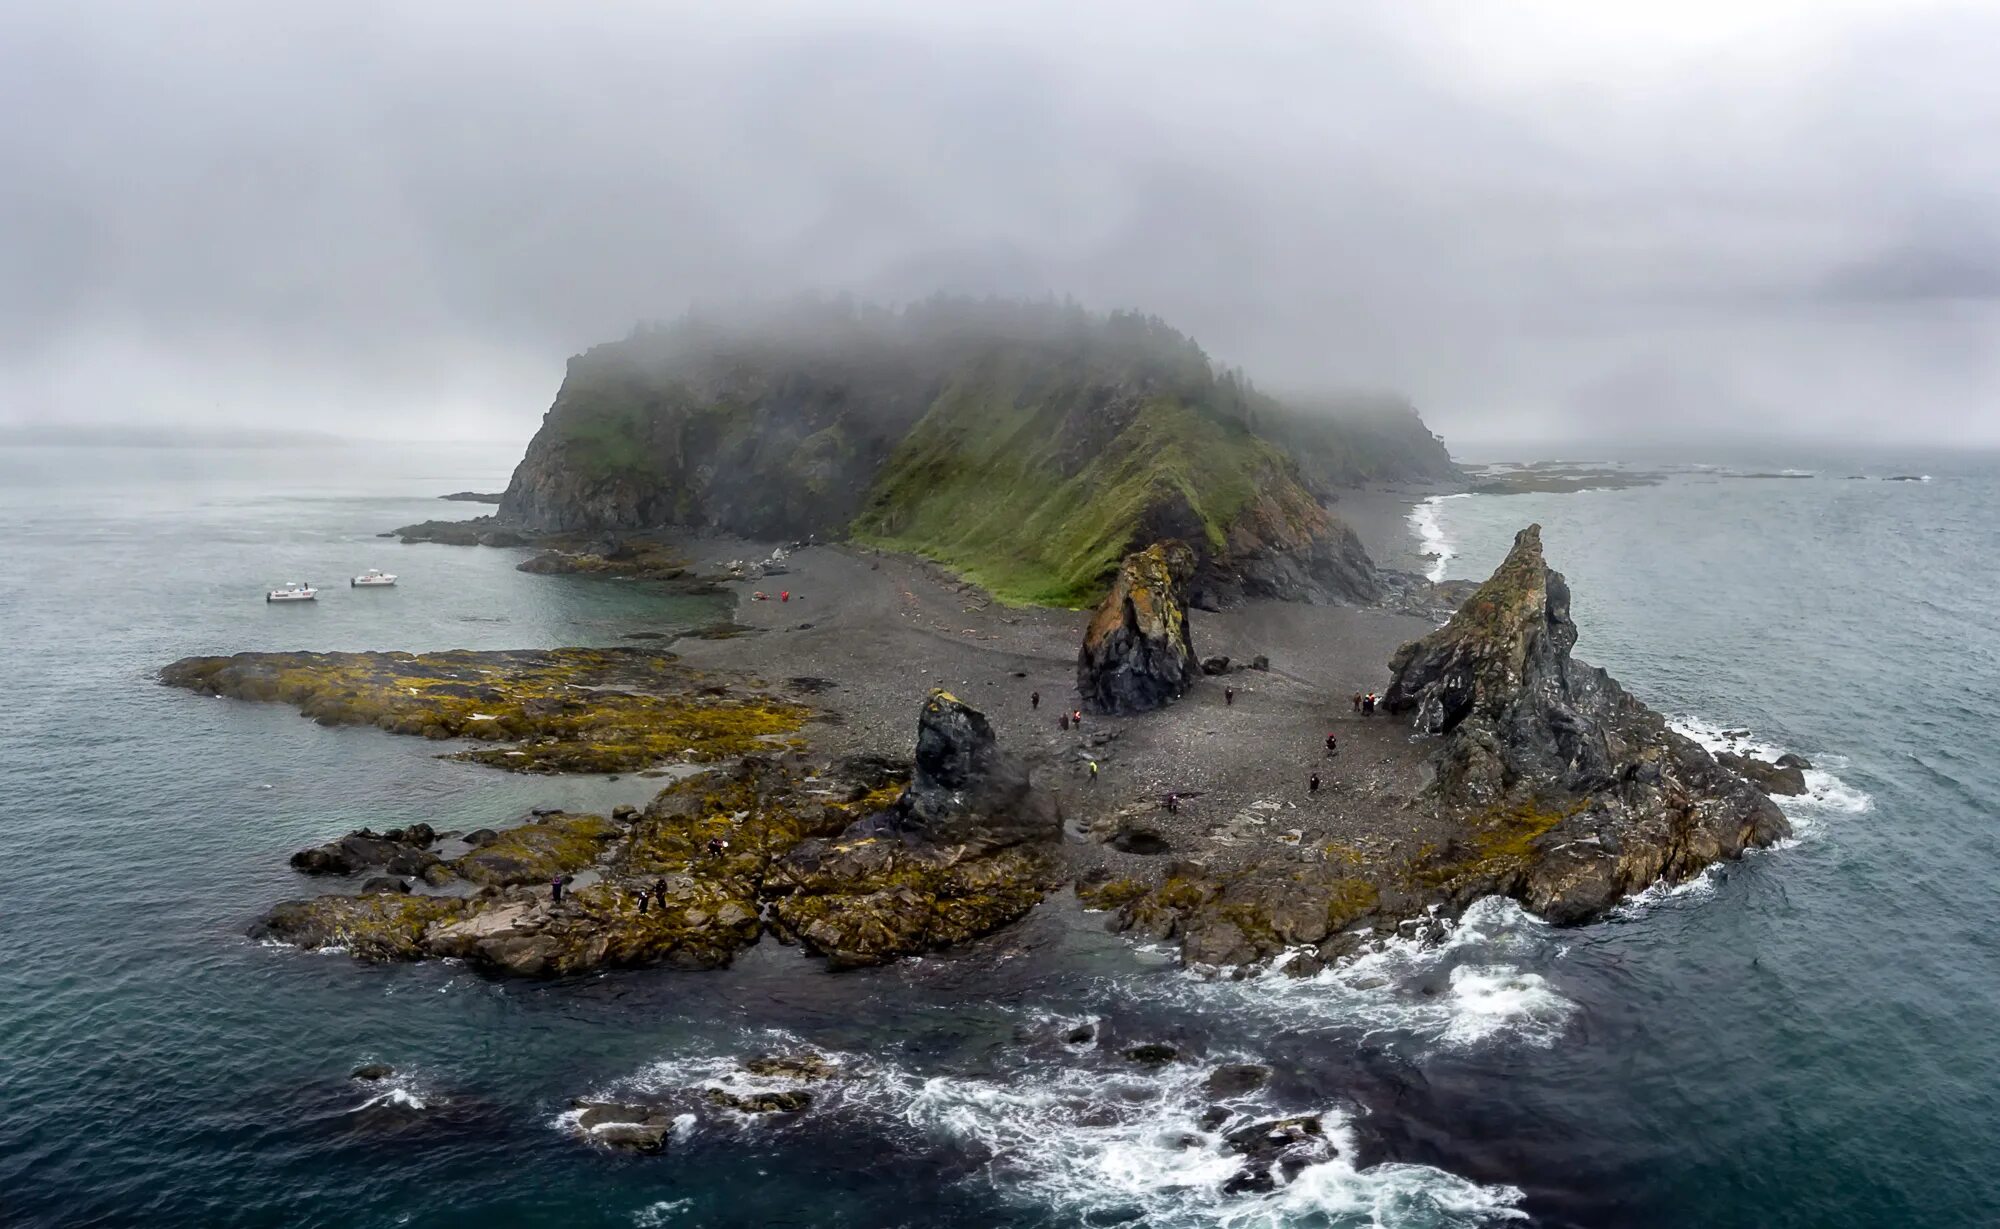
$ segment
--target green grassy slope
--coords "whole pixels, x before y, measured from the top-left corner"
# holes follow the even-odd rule
[[[1159,387],[1134,394],[1114,412],[1090,404],[1104,387],[1084,363],[1053,372],[1030,354],[979,364],[952,382],[884,466],[852,528],[859,541],[925,555],[953,568],[1007,601],[1078,606],[1099,596],[1149,511],[1162,507],[1193,512],[1213,550],[1221,551],[1228,528],[1256,494],[1259,479],[1286,472],[1284,457],[1240,423],[1222,416],[1197,385],[1183,389]],[[1104,440],[1081,439],[1081,417],[1093,414],[1124,422]]]

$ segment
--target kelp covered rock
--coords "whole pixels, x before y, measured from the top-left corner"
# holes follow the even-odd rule
[[[1087,704],[1103,713],[1137,713],[1158,709],[1185,694],[1200,675],[1201,666],[1193,650],[1188,621],[1188,588],[1195,575],[1195,554],[1182,542],[1165,540],[1126,557],[1110,590],[1089,623],[1078,658],[1077,685]]]
[[[641,769],[665,760],[714,760],[769,748],[771,740],[797,731],[808,713],[803,707],[750,689],[748,681],[694,671],[669,652],[632,648],[483,651],[458,650],[436,653],[254,653],[182,659],[160,670],[161,681],[202,694],[290,704],[322,725],[374,725],[395,733],[496,744],[454,753],[456,757],[520,772],[620,772]]]

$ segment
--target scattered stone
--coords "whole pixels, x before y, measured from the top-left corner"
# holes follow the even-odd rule
[[[1270,668],[1270,661],[1267,655],[1260,654],[1253,657],[1250,663],[1250,668],[1259,671],[1268,671]]]
[[[1217,676],[1225,674],[1230,670],[1230,657],[1218,655],[1201,660],[1201,667],[1203,674],[1211,676]]]

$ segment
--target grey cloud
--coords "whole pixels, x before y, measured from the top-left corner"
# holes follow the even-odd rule
[[[275,412],[341,430],[525,433],[548,401],[566,354],[699,302],[817,290],[899,300],[941,290],[1062,295],[1162,314],[1273,389],[1398,388],[1456,443],[1729,432],[1752,418],[1771,433],[1999,441],[1993,302],[2000,262],[1981,228],[2000,205],[1996,101],[1983,60],[2000,22],[1978,11],[1894,5],[1731,11],[1729,27],[1695,29],[1707,14],[1634,5],[1629,28],[1542,3],[1507,25],[1452,0],[1335,6],[758,4],[264,3],[9,5],[0,21],[0,168],[0,418],[258,419]]]

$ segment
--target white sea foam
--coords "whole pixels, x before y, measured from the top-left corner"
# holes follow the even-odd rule
[[[1781,843],[1780,848],[1821,835],[1826,817],[1865,813],[1873,808],[1873,796],[1843,780],[1835,771],[1846,766],[1847,758],[1830,753],[1812,756],[1814,767],[1803,771],[1807,792],[1801,796],[1773,798],[1793,825],[1794,835],[1791,842]],[[1788,750],[1760,739],[1746,727],[1721,725],[1696,716],[1678,715],[1669,719],[1669,726],[1712,752],[1727,751],[1773,762]]]
[[[1456,1050],[1497,1043],[1552,1047],[1564,1033],[1577,1008],[1544,977],[1521,966],[1550,956],[1549,926],[1508,898],[1490,897],[1473,903],[1456,923],[1442,922],[1446,937],[1437,943],[1399,936],[1307,978],[1272,973],[1240,981],[1212,981],[1189,975],[1178,984],[1186,1006],[1277,1015],[1288,1029],[1333,1032],[1351,1028],[1365,1035],[1389,1035]]]
[[[687,1198],[676,1200],[660,1200],[640,1209],[633,1214],[633,1223],[641,1229],[654,1229],[674,1223],[679,1214],[692,1206],[694,1200]]]
[[[1465,493],[1429,496],[1414,507],[1407,518],[1423,544],[1421,553],[1431,558],[1433,562],[1426,572],[1427,579],[1436,582],[1444,580],[1449,560],[1456,557],[1457,552],[1447,539],[1439,519],[1439,505],[1443,500],[1467,497]]]
[[[773,1030],[747,1036],[745,1049],[813,1052],[842,1068],[839,1078],[813,1085],[813,1113],[848,1112],[892,1135],[913,1134],[919,1143],[968,1153],[981,1163],[968,1180],[989,1183],[998,1196],[1060,1211],[1066,1223],[1115,1214],[1160,1229],[1252,1229],[1301,1224],[1451,1227],[1518,1219],[1522,1192],[1510,1186],[1484,1186],[1427,1166],[1389,1163],[1359,1170],[1353,1163],[1357,1142],[1346,1110],[1317,1107],[1327,1145],[1310,1151],[1306,1167],[1268,1193],[1225,1194],[1221,1187],[1247,1163],[1227,1146],[1225,1133],[1254,1122],[1297,1115],[1251,1092],[1223,1101],[1232,1117],[1218,1129],[1202,1130],[1201,1115],[1217,1101],[1206,1093],[1209,1063],[1170,1063],[1154,1068],[1105,1061],[1079,1046],[1052,1052],[1023,1049],[1010,1056],[1009,1069],[993,1075],[926,1074],[881,1055],[872,1059],[800,1046],[792,1036]],[[654,1063],[601,1095],[612,1097],[720,1086],[746,1091],[789,1083],[745,1074],[733,1056],[684,1055]],[[1077,1025],[1094,1018],[1036,1013],[1039,1020]],[[573,1111],[557,1117],[557,1126],[572,1130]]]

